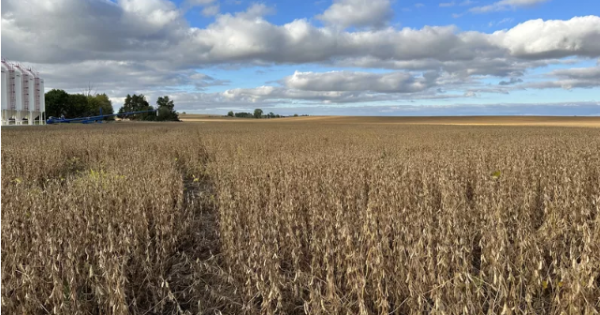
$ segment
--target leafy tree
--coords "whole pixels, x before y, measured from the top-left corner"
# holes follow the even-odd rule
[[[132,95],[128,94],[125,100],[123,107],[121,107],[118,113],[120,114],[119,117],[123,118],[123,113],[137,111],[144,111],[153,110],[154,108],[150,106],[143,94],[137,95],[136,94]],[[148,113],[137,114],[126,116],[132,120],[156,120],[156,112]]]
[[[236,116],[234,117],[243,118],[250,118],[254,117],[252,113],[243,112],[239,112],[234,114]]]
[[[100,114],[100,109],[102,109],[102,114],[107,115],[113,114],[114,112],[112,105],[112,103],[106,94],[97,94],[94,96],[88,96],[88,101],[89,107],[93,114],[94,115]],[[114,120],[114,116],[109,117],[105,117],[104,120]]]
[[[46,117],[50,116],[59,117],[63,115],[68,118],[74,118],[100,115],[99,109],[102,108],[102,114],[112,114],[113,110],[111,102],[106,94],[87,95],[81,94],[69,94],[63,90],[54,89],[45,94],[46,110]]]
[[[258,118],[257,119],[262,117],[263,111],[262,109],[255,109],[253,114],[254,118]]]
[[[227,116],[232,117],[234,117],[234,112],[233,111],[229,111],[227,115]]]
[[[65,116],[69,118],[73,118],[84,117],[88,116],[97,115],[97,113],[93,112],[88,100],[87,96],[80,94],[70,94],[68,98],[68,107],[67,105]]]
[[[273,112],[269,112],[268,116],[267,114],[268,118],[275,118],[275,114]]]
[[[295,114],[292,116],[297,117],[298,117],[298,114]]]
[[[164,121],[179,121],[178,114],[174,110],[174,104],[173,100],[170,100],[168,96],[163,96],[165,97],[160,97],[157,99],[158,111],[157,120]]]
[[[59,117],[62,115],[67,115],[67,110],[69,103],[69,94],[63,90],[53,89],[45,94],[46,113],[46,117],[54,116],[55,117]]]

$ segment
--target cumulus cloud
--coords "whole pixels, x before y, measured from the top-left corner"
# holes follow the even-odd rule
[[[467,89],[464,84],[477,84],[479,77],[493,76],[502,78],[514,87],[524,85],[517,82],[529,69],[573,61],[563,57],[600,58],[600,16],[575,17],[569,20],[533,20],[522,23],[510,29],[489,33],[461,30],[454,26],[428,26],[418,29],[386,26],[390,16],[390,0],[363,1],[351,0],[336,1],[320,17],[327,25],[319,28],[308,20],[299,19],[280,25],[271,23],[263,17],[275,11],[264,4],[253,4],[245,11],[232,14],[217,14],[213,23],[204,28],[191,27],[185,19],[183,11],[168,0],[55,0],[2,0],[2,57],[32,64],[48,77],[48,86],[75,90],[91,81],[99,89],[119,95],[136,92],[152,93],[179,92],[184,89],[202,100],[237,102],[274,102],[278,99],[339,103],[401,99],[452,98],[459,94],[441,93],[442,89],[461,88],[460,97]],[[225,85],[226,81],[200,74],[195,69],[217,66],[227,67],[275,64],[316,64],[340,67],[381,68],[395,71],[381,74],[344,71],[321,73],[299,72],[282,79],[283,86],[235,89],[215,94],[194,92],[215,85]],[[597,79],[580,77],[590,70],[568,73],[553,73],[555,87],[595,86]],[[219,5],[214,0],[189,0],[186,5],[207,7]]]
[[[501,81],[500,80],[499,85],[507,86],[508,85],[513,85],[518,83],[522,83],[523,81],[523,80],[519,78],[511,77],[510,80],[506,81]]]
[[[40,4],[34,5],[32,0],[10,2],[9,10],[2,10],[3,57],[17,56],[25,60],[43,63],[54,63],[90,60],[116,60],[139,61],[169,60],[176,67],[186,67],[224,63],[318,63],[338,61],[349,58],[369,58],[381,61],[410,61],[421,60],[450,61],[497,60],[503,58],[512,61],[523,59],[529,60],[577,56],[600,57],[600,16],[577,17],[570,20],[533,20],[518,25],[511,29],[488,34],[474,31],[462,32],[452,26],[427,26],[420,29],[407,28],[397,29],[390,27],[378,30],[362,31],[338,31],[313,26],[306,20],[295,20],[282,26],[270,23],[262,17],[273,10],[263,5],[252,5],[245,13],[217,15],[214,23],[203,29],[189,26],[170,2],[164,0],[142,1],[124,0],[116,4],[106,1],[86,1],[62,0],[62,7],[54,10]]]
[[[469,10],[470,12],[477,13],[485,13],[497,11],[503,11],[520,7],[524,7],[531,6],[550,1],[548,0],[501,0],[490,5],[474,7]]]
[[[334,3],[322,14],[317,16],[317,19],[321,20],[327,24],[337,27],[344,28],[351,26],[362,28],[379,28],[385,26],[390,21],[393,16],[390,0],[334,0]]]
[[[219,79],[191,69],[172,69],[166,64],[150,62],[98,61],[86,61],[67,64],[44,64],[28,63],[24,66],[31,66],[34,70],[38,70],[47,83],[46,89],[53,88],[64,89],[71,93],[81,93],[91,85],[97,93],[106,93],[117,98],[132,93],[143,93],[153,100],[158,96],[180,92],[193,93],[204,90],[209,87],[229,85],[229,81]]]
[[[498,115],[527,115],[546,116],[550,115],[563,116],[571,116],[575,113],[584,116],[600,115],[600,103],[594,102],[574,102],[570,103],[558,103],[536,104],[519,103],[509,104],[491,104],[481,105],[463,104],[441,105],[429,105],[419,106],[409,105],[387,106],[364,107],[357,110],[358,114],[362,115],[427,116],[475,116]],[[332,114],[337,113],[333,107],[328,114]]]
[[[220,9],[220,7],[217,3],[217,5],[213,5],[207,6],[203,8],[202,13],[205,16],[213,16],[218,14]]]
[[[490,37],[491,42],[508,50],[512,56],[523,58],[557,58],[576,55],[580,56],[595,57],[600,54],[600,17],[596,16],[587,16],[585,17],[576,17],[569,20],[531,20],[520,24],[508,30],[495,32]]]
[[[563,78],[576,79],[595,79],[600,80],[600,65],[594,67],[582,68],[575,68],[556,70],[550,73],[552,75]]]
[[[296,89],[311,91],[367,91],[387,93],[411,93],[423,91],[435,85],[438,77],[438,73],[432,72],[425,73],[422,77],[416,77],[409,73],[401,72],[386,73],[382,74],[362,72],[337,71],[323,73],[305,72],[296,72],[291,76],[286,77],[282,81],[285,86]]]
[[[600,87],[600,66],[593,66],[595,67],[581,68],[576,68],[556,70],[549,73],[547,76],[553,79],[550,81],[537,82],[524,85],[524,87],[541,89],[560,88],[568,90],[576,88],[591,88]]]

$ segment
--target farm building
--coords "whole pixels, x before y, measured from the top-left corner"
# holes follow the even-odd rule
[[[45,124],[44,116],[45,112],[44,81],[37,73],[33,72],[31,68],[25,68],[18,64],[12,64],[3,59],[1,63],[1,125],[24,125]]]

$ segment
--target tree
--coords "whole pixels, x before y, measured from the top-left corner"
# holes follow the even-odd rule
[[[118,113],[121,114],[128,112],[139,111],[147,111],[155,109],[151,106],[150,106],[143,94],[137,95],[136,94],[132,95],[128,94],[125,100],[123,107],[121,107]],[[130,115],[127,117],[132,120],[156,120],[156,115],[155,111],[150,113],[146,113]],[[123,118],[123,115],[119,115],[118,117]]]
[[[97,115],[97,113],[93,111],[90,105],[86,96],[82,94],[71,94],[68,98],[68,107],[67,105],[65,116],[69,118],[74,118],[90,116]]]
[[[262,109],[255,109],[253,114],[254,118],[258,118],[257,119],[262,117],[263,111]]]
[[[275,118],[275,114],[273,112],[269,112],[268,117],[269,118]]]
[[[178,114],[174,110],[174,104],[173,100],[170,100],[168,96],[163,96],[165,97],[158,97],[157,101],[158,109],[158,113],[157,120],[164,121],[179,121]]]
[[[94,96],[91,95],[87,97],[90,110],[92,110],[93,114],[100,114],[100,109],[102,110],[102,114],[107,115],[113,114],[114,112],[112,105],[112,103],[106,94],[97,94]],[[114,120],[113,116],[109,117],[105,117],[104,120]]]
[[[84,94],[69,94],[63,90],[54,89],[45,94],[46,110],[46,116],[48,117],[52,116],[59,117],[63,115],[68,118],[73,118],[95,116],[100,114],[100,107],[103,114],[112,114],[113,112],[112,103],[106,94],[100,94],[92,95],[91,92]]]
[[[237,112],[239,113],[235,113],[234,116],[240,118],[250,118],[254,117],[252,113],[242,112]]]
[[[62,115],[66,116],[69,103],[69,94],[63,90],[53,89],[45,94],[46,113],[46,117],[54,116],[55,117],[59,117]]]
[[[234,117],[234,112],[233,111],[229,111],[227,115],[227,116],[232,117]]]
[[[297,117],[298,117],[298,114],[295,114],[292,116]]]

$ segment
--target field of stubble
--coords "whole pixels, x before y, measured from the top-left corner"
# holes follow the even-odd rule
[[[462,314],[597,314],[600,306],[600,128],[456,126],[338,122],[328,123],[318,120],[302,122],[235,123],[127,124],[2,129],[2,314]]]

